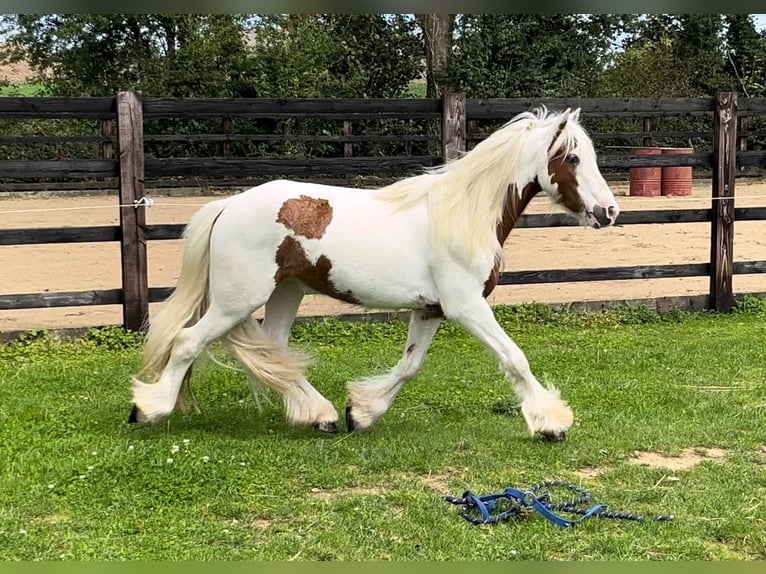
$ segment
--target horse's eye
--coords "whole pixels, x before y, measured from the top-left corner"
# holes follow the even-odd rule
[[[579,157],[575,154],[569,154],[566,159],[573,166],[577,166],[580,162],[580,161]]]

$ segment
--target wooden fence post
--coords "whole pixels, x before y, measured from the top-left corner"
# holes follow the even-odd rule
[[[460,153],[466,151],[466,97],[464,93],[446,92],[442,98],[442,161],[446,162],[459,157]]]
[[[148,319],[148,285],[145,207],[134,207],[136,201],[144,197],[144,162],[142,102],[140,92],[127,91],[117,93],[117,109],[119,164],[119,189],[120,213],[123,302],[123,323],[125,328],[137,331],[144,330]]]
[[[712,189],[712,210],[710,292],[709,308],[721,312],[730,312],[734,302],[732,281],[733,275],[734,204],[737,146],[737,96],[735,92],[717,93],[714,120],[713,168]]]
[[[738,141],[739,139],[738,147],[739,151],[747,151],[748,147],[748,138],[747,134],[748,126],[748,116],[739,116],[738,119],[739,123],[738,128]]]
[[[231,135],[233,132],[233,122],[232,118],[222,118],[222,133],[225,135]],[[231,144],[230,140],[224,140],[222,144],[222,153],[223,157],[229,157],[232,155]]]
[[[643,132],[653,132],[653,118],[649,116],[643,118]],[[653,141],[651,135],[645,135],[641,144],[645,147],[651,147]]]
[[[343,137],[350,137],[352,134],[352,122],[349,120],[343,120]],[[353,144],[350,142],[345,142],[343,146],[343,157],[353,157]]]
[[[111,139],[113,132],[113,120],[100,120],[100,132],[102,137],[109,138],[109,141],[105,141],[101,143],[101,157],[104,159],[113,159],[113,145]]]

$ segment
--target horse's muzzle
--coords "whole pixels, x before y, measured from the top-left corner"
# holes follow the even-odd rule
[[[614,224],[620,211],[614,206],[609,206],[607,209],[599,205],[595,205],[592,211],[587,212],[588,221],[592,227],[597,229],[610,226]]]

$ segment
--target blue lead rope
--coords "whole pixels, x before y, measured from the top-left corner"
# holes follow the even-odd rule
[[[467,490],[461,498],[450,496],[444,497],[448,502],[464,506],[462,516],[474,524],[491,524],[507,520],[524,512],[537,511],[545,518],[561,527],[570,527],[590,517],[610,518],[626,520],[643,521],[643,516],[621,512],[607,512],[605,504],[595,504],[586,509],[581,506],[591,501],[591,495],[581,487],[557,481],[548,481],[535,485],[526,491],[510,488],[505,489],[502,493],[482,495],[476,495]],[[560,487],[579,494],[577,498],[561,503],[552,503],[549,491],[550,487]],[[570,519],[560,515],[556,511],[577,514],[580,518]],[[674,519],[671,515],[656,516],[654,520],[663,521]],[[506,502],[507,509],[499,511],[502,502]]]

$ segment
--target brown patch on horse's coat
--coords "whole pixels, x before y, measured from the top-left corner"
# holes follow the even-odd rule
[[[557,185],[559,196],[556,201],[562,204],[569,210],[576,213],[583,211],[585,207],[579,195],[577,179],[575,173],[576,167],[568,160],[568,156],[562,150],[549,160],[548,170],[552,183]]]
[[[277,284],[288,279],[297,279],[313,290],[350,303],[360,304],[350,291],[342,292],[336,289],[329,278],[332,265],[331,260],[323,255],[318,258],[316,264],[312,264],[299,242],[293,237],[287,236],[278,247],[275,258],[278,268],[274,278]]]
[[[333,210],[328,200],[312,198],[302,194],[299,198],[291,199],[285,201],[279,211],[276,221],[291,229],[297,235],[301,235],[310,239],[317,239],[321,238],[332,220]]]
[[[505,204],[502,218],[496,230],[498,242],[503,245],[522,213],[529,203],[541,190],[539,183],[537,180],[526,185],[520,195],[514,186],[510,186],[506,195]],[[489,296],[499,282],[500,262],[497,262],[493,268],[488,279],[484,282],[483,298]]]

